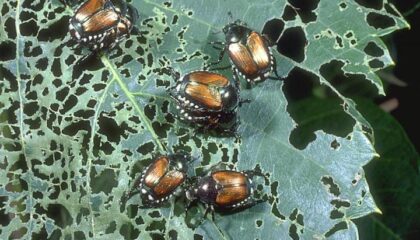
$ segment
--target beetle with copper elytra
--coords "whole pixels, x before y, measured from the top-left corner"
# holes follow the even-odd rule
[[[244,78],[250,83],[261,81],[270,78],[270,74],[274,72],[276,80],[280,78],[276,70],[276,61],[271,52],[269,41],[259,33],[247,27],[245,23],[238,20],[225,26],[223,29],[225,36],[225,42],[212,42],[212,44],[219,44],[223,46],[220,53],[219,58],[216,62],[210,63],[213,65],[220,63],[226,52],[229,56],[233,70],[236,77],[237,83],[239,86],[238,74]]]
[[[132,189],[126,195],[126,199],[130,198],[139,192],[143,205],[146,207],[158,206],[172,197],[179,194],[182,190],[181,186],[185,181],[187,177],[188,164],[192,159],[187,153],[176,153],[169,155],[165,155],[154,158],[153,162],[149,166],[145,168],[141,175],[136,180]]]
[[[219,170],[212,170],[208,175],[192,180],[186,194],[187,199],[192,202],[197,200],[207,205],[205,216],[211,211],[217,210],[222,211],[232,211],[239,210],[253,206],[264,201],[260,199],[254,199],[252,196],[254,188],[252,179],[254,175],[264,176],[259,172],[251,170],[247,171]]]
[[[89,48],[94,51],[98,51],[104,49],[111,49],[119,42],[129,36],[134,24],[138,18],[138,12],[134,7],[122,0],[88,0],[77,8],[74,15],[70,20],[69,30],[72,37],[76,42]]]
[[[179,114],[180,119],[186,121],[200,125],[207,130],[214,129],[226,132],[234,132],[237,125],[237,118],[236,114],[237,108],[242,102],[239,96],[239,90],[236,85],[231,83],[228,78],[220,74],[206,71],[195,71],[187,74],[181,78],[178,73],[171,69],[172,75],[176,82],[175,86],[171,88],[170,95],[175,100]]]

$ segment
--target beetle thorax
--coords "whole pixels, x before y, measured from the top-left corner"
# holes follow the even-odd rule
[[[240,25],[234,24],[232,24],[225,27],[224,31],[227,43],[236,43],[241,41],[243,37],[246,33],[247,28]]]
[[[238,104],[239,98],[237,91],[233,86],[229,86],[220,90],[220,94],[224,105],[224,108],[228,110],[232,110],[236,108]]]
[[[216,198],[218,193],[216,189],[216,183],[213,178],[209,177],[205,177],[200,180],[198,186],[195,193],[197,198],[198,198],[203,202],[208,203],[212,203],[214,202]]]
[[[186,165],[182,162],[180,161],[176,163],[176,168],[177,170],[182,172],[186,172],[187,168],[186,170]]]

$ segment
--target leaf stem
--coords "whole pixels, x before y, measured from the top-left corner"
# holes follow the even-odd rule
[[[140,116],[143,121],[144,124],[147,129],[151,134],[160,151],[163,152],[167,152],[164,150],[166,150],[156,134],[152,126],[150,121],[145,114],[138,104],[133,94],[129,90],[124,82],[119,75],[117,71],[106,56],[102,54],[101,59],[104,64],[112,73],[114,78],[134,107]]]
[[[409,10],[407,12],[403,13],[403,16],[406,17],[410,16],[412,14],[417,11],[420,7],[420,2],[418,3]]]
[[[143,92],[131,92],[132,95],[136,96],[151,97],[165,100],[169,100],[167,101],[172,100],[168,97],[167,97],[151,94]]]
[[[30,179],[28,183],[28,189],[29,207],[30,210],[29,215],[29,229],[28,236],[31,236],[33,230],[35,226],[33,226],[33,217],[34,213],[33,200],[32,180],[32,165],[31,160],[27,158],[26,153],[26,146],[24,138],[24,129],[23,120],[24,116],[23,107],[24,107],[22,93],[23,89],[21,83],[22,80],[20,76],[20,56],[24,55],[20,53],[20,47],[21,49],[20,42],[21,35],[20,30],[20,18],[21,4],[20,0],[17,0],[16,5],[15,23],[16,39],[16,79],[18,87],[19,105],[19,119],[20,141],[24,158],[26,162],[28,168],[27,172],[29,172],[28,176]]]

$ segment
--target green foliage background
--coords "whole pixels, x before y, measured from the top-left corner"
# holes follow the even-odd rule
[[[372,127],[352,101],[333,87],[321,70],[333,60],[341,64],[344,73],[362,75],[381,93],[385,92],[375,71],[393,63],[380,37],[408,25],[388,2],[379,10],[364,7],[352,1],[321,1],[310,12],[315,19],[298,14],[286,21],[284,13],[292,8],[285,0],[237,1],[137,1],[132,3],[140,12],[139,32],[113,50],[105,53],[98,59],[76,64],[87,53],[86,49],[74,48],[68,44],[67,22],[73,12],[57,1],[14,0],[1,2],[0,46],[2,50],[0,72],[0,119],[1,133],[0,192],[2,224],[0,238],[69,239],[95,238],[108,239],[132,238],[147,239],[218,239],[222,238],[247,239],[316,239],[358,239],[358,229],[352,220],[379,211],[368,188],[363,166],[376,156]],[[279,73],[286,78],[295,68],[305,71],[336,94],[339,101],[334,103],[354,127],[342,137],[316,130],[314,140],[301,150],[290,143],[290,134],[297,125],[289,114],[282,81],[266,81],[242,92],[242,97],[253,101],[240,109],[241,125],[239,129],[241,140],[196,134],[172,115],[172,104],[165,91],[173,83],[168,73],[162,70],[162,66],[171,66],[184,74],[203,67],[206,62],[216,59],[218,54],[207,42],[222,39],[222,34],[214,34],[230,21],[228,11],[236,18],[246,21],[251,28],[261,30],[266,22],[275,18],[284,20],[286,29],[300,29],[307,40],[303,59],[296,59],[275,52]],[[185,216],[182,198],[156,209],[138,209],[138,198],[132,198],[125,207],[119,201],[141,168],[148,165],[154,154],[185,149],[201,159],[195,166],[199,170],[220,161],[232,163],[239,169],[261,168],[270,178],[259,185],[268,201],[241,212],[228,215],[216,215],[216,221],[207,220],[202,225],[193,227],[189,223],[202,215],[202,207],[195,208]],[[380,54],[371,54],[367,48],[369,44],[374,46]],[[372,61],[381,62],[380,67],[372,67]],[[380,24],[384,18],[389,25]],[[305,119],[315,115],[305,114]]]

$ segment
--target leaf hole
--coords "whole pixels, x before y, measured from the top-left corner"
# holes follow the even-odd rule
[[[346,39],[349,39],[354,37],[354,35],[353,31],[347,31],[344,36]]]
[[[278,196],[278,185],[279,185],[278,181],[273,181],[275,182],[272,182],[270,186],[271,190],[271,194],[274,196]]]
[[[164,139],[167,138],[168,134],[172,127],[172,125],[165,123],[161,123],[156,121],[152,123],[152,125],[153,129],[156,134],[160,139]]]
[[[289,5],[285,5],[287,6],[284,9],[283,16],[282,14],[282,19],[286,21],[292,21],[296,19],[297,13],[293,7]]]
[[[377,44],[373,42],[369,42],[364,49],[364,52],[369,55],[375,57],[380,57],[384,55],[384,50],[377,45]]]
[[[331,142],[331,146],[330,144],[331,148],[333,148],[335,150],[336,150],[340,147],[340,143],[335,139]]]
[[[390,4],[389,3],[385,3],[384,5],[385,9],[388,13],[393,15],[397,17],[400,17],[400,14],[399,13],[395,11],[394,7]]]
[[[331,211],[330,216],[331,219],[340,219],[344,217],[345,215],[345,214],[336,209],[335,209]]]
[[[282,221],[286,220],[286,218],[283,214],[282,215],[278,209],[277,204],[273,204],[272,207],[271,213],[276,217],[279,219],[284,220]]]
[[[1,51],[0,57],[0,61],[8,61],[12,60],[16,58],[16,45],[14,42],[10,41],[5,41],[0,43],[0,53]]]
[[[138,147],[136,151],[142,154],[143,155],[145,155],[153,153],[155,150],[155,146],[154,142],[150,141],[146,143],[145,143]]]
[[[336,89],[340,89],[344,85],[348,85],[349,82],[351,82],[352,86],[347,87],[346,90],[347,95],[360,95],[360,86],[363,86],[366,95],[370,96],[370,94],[377,94],[378,88],[370,80],[366,78],[366,75],[362,74],[347,72],[344,69],[347,63],[340,60],[333,60],[329,62],[324,64],[320,68],[320,74],[333,85]],[[328,96],[336,96],[336,94],[327,88],[325,94]],[[352,131],[351,129],[344,135],[338,135],[343,137]],[[344,106],[347,111],[349,106]],[[354,126],[354,120],[352,120],[353,124],[350,125]]]
[[[255,223],[257,228],[261,228],[262,224],[263,226],[263,221],[259,219],[260,220],[256,220]]]
[[[373,59],[369,61],[369,66],[373,69],[380,69],[384,67],[386,65],[383,62],[377,59]]]
[[[98,118],[98,125],[99,127],[98,132],[106,136],[108,141],[114,142],[114,143],[118,144],[121,140],[122,138],[127,139],[129,133],[133,133],[131,134],[137,133],[137,131],[129,126],[127,122],[121,122],[119,125],[115,120],[115,113],[113,112],[108,113],[104,112],[101,112],[100,116]]]
[[[300,239],[298,234],[297,231],[297,226],[295,224],[291,224],[289,228],[289,236],[294,240],[298,240]]]
[[[202,235],[196,234],[194,234],[193,238],[194,236],[194,240],[203,240],[204,239]]]
[[[161,213],[157,210],[150,212],[147,214],[152,218],[158,218],[162,217]]]
[[[271,20],[270,20],[267,22],[265,24],[262,31],[262,34],[268,38],[270,42],[274,43],[278,41],[281,34],[284,28],[285,23],[281,20],[276,18]]]
[[[307,23],[316,21],[317,17],[316,12],[312,12],[317,8],[320,1],[321,0],[288,0],[288,1],[295,9],[301,18],[303,23]]]
[[[280,53],[298,62],[302,62],[305,58],[305,47],[307,43],[307,40],[304,32],[302,28],[300,27],[294,27],[292,28],[286,29],[280,38],[277,45],[277,48]]]
[[[94,193],[98,193],[103,192],[108,195],[112,193],[113,189],[117,187],[119,183],[114,179],[118,179],[117,178],[115,171],[111,169],[106,169],[99,173],[97,173],[95,168],[94,167],[91,173],[92,176],[90,185],[92,186],[92,192]]]
[[[339,198],[335,199],[330,202],[336,209],[340,209],[341,207],[348,208],[351,206],[350,202],[346,200],[338,199]]]
[[[335,41],[336,39],[335,44],[334,48],[336,49],[340,49],[344,48],[343,41],[341,37],[337,36],[336,36]]]
[[[395,20],[392,18],[387,16],[372,12],[371,12],[367,15],[367,19],[368,24],[376,29],[384,29],[392,27],[394,27],[396,24]]]
[[[28,231],[29,230],[25,227],[22,227],[16,230],[11,232],[9,236],[9,239],[19,239],[23,237]]]
[[[16,35],[15,22],[13,18],[9,18],[5,21],[4,26],[4,28],[7,34],[9,39],[16,39]]]
[[[338,223],[325,234],[325,238],[326,236],[327,238],[331,236],[335,233],[342,230],[348,229],[347,223],[343,221],[343,222]]]
[[[105,231],[106,234],[110,234],[114,232],[115,232],[116,228],[116,223],[117,222],[113,221],[112,222],[111,221]]]
[[[177,240],[178,238],[178,234],[176,230],[173,229],[168,232],[169,238],[169,239],[173,240]]]
[[[46,215],[50,218],[54,220],[55,225],[56,225],[62,229],[66,228],[67,226],[71,226],[73,222],[73,218],[69,211],[68,212],[67,208],[60,204],[49,204],[47,210]]]
[[[355,0],[358,4],[367,8],[369,8],[373,9],[380,10],[383,8],[383,0]]]
[[[339,7],[340,11],[343,11],[348,7],[346,3],[345,2],[341,2],[340,4],[339,2]]]
[[[362,127],[363,133],[364,131],[367,135],[372,137],[373,135],[373,129],[370,127],[363,124],[362,123]]]
[[[42,29],[38,32],[38,27],[36,26],[29,30],[28,28],[28,33],[36,34],[38,33],[38,41],[49,41],[51,42],[56,39],[63,39],[67,36],[68,32],[68,30],[69,16],[65,16],[56,21],[52,22],[53,23],[47,27],[49,28]]]
[[[37,70],[44,71],[47,69],[48,65],[48,58],[44,57],[45,58],[40,58],[36,63],[35,67],[39,69]]]
[[[323,176],[321,179],[321,183],[322,181],[323,185],[327,187],[329,193],[330,193],[337,197],[340,195],[340,191],[339,186],[335,183],[333,178],[330,176]]]
[[[140,231],[134,227],[131,223],[126,223],[120,226],[119,232],[124,238],[125,239],[135,239],[139,237]]]

